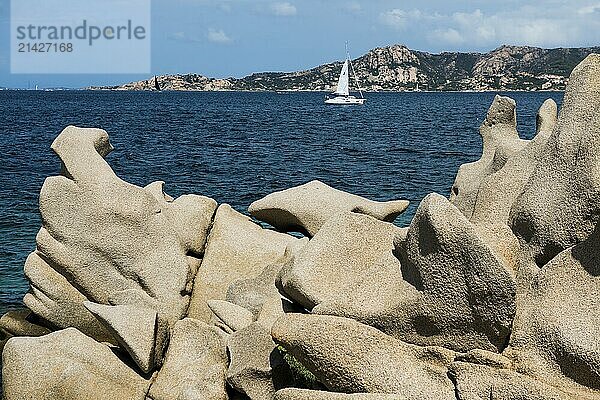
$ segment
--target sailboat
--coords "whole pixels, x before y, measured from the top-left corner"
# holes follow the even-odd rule
[[[347,48],[347,43],[346,45],[346,59],[342,67],[339,77],[336,91],[330,95],[327,95],[325,99],[325,104],[342,105],[362,105],[366,100],[363,96],[354,69],[351,64],[350,57]],[[353,72],[356,85],[360,94],[360,98],[350,95],[349,88],[349,74],[351,70]]]

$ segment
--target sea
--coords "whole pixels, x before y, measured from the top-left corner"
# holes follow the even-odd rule
[[[394,222],[407,227],[422,197],[433,191],[448,196],[459,165],[479,159],[482,145],[478,130],[496,93],[367,93],[365,106],[324,106],[322,93],[299,92],[286,94],[245,92],[116,92],[94,91],[0,91],[0,188],[0,314],[12,309],[22,308],[22,299],[29,286],[23,274],[24,260],[35,247],[35,237],[41,223],[38,208],[38,195],[45,178],[60,173],[60,161],[49,148],[53,140],[66,125],[102,128],[108,132],[115,150],[106,157],[118,176],[139,186],[158,180],[166,181],[166,193],[175,196],[190,193],[205,195],[245,213],[250,203],[270,193],[318,179],[336,188],[376,200],[409,199],[411,207]],[[502,92],[517,101],[518,130],[522,138],[529,139],[535,132],[536,112],[545,99],[552,98],[561,106],[563,92]]]

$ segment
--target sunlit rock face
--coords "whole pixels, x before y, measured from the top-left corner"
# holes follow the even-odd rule
[[[3,352],[3,380],[4,398],[10,400],[49,400],[60,399],[67,400],[88,399],[92,400],[113,399],[143,399],[150,385],[150,381],[137,373],[120,360],[108,347],[83,334],[74,328],[69,328],[40,337],[15,337],[8,342]]]
[[[28,260],[25,268],[32,290],[25,296],[24,303],[38,315],[58,327],[75,327],[100,340],[119,335],[106,335],[111,327],[96,319],[83,306],[84,300],[108,306],[124,306],[153,310],[157,315],[158,331],[149,351],[156,354],[159,360],[170,327],[185,315],[189,300],[185,285],[193,278],[187,255],[202,255],[208,231],[216,206],[216,201],[201,196],[187,195],[174,200],[162,193],[162,183],[157,183],[144,188],[130,184],[117,177],[104,158],[112,149],[107,133],[98,129],[80,128],[69,126],[52,143],[52,148],[62,161],[62,175],[46,178],[40,194],[40,212],[43,224],[37,236],[37,249]],[[154,364],[150,363],[142,368],[148,371]],[[120,318],[127,319],[127,314],[120,314]]]
[[[337,190],[319,181],[315,180],[299,186],[270,194],[252,203],[248,210],[252,216],[267,223],[284,232],[295,231],[304,233],[311,237],[315,235],[319,230],[329,219],[342,212],[355,212],[371,216],[377,219],[393,223],[394,219],[408,208],[409,202],[405,200],[399,200],[383,202],[372,201],[363,197]]]
[[[600,114],[598,110],[600,102],[600,55],[592,54],[576,67],[571,76],[556,127],[550,137],[531,178],[511,210],[510,222],[513,230],[521,242],[528,258],[535,260],[538,266],[542,266],[563,250],[586,239],[594,229],[600,213]]]
[[[353,213],[340,214],[326,223],[316,236],[282,269],[279,279],[280,288],[288,297],[314,313],[349,317],[373,326],[401,340],[420,345],[440,345],[459,351],[466,351],[477,348],[501,352],[508,336],[515,311],[516,284],[512,271],[496,253],[480,236],[475,228],[457,208],[440,195],[430,194],[421,203],[409,228],[405,230],[367,216]]]
[[[510,98],[496,95],[484,121],[479,130],[483,143],[482,157],[478,161],[461,165],[452,188],[450,200],[468,218],[472,217],[479,189],[485,179],[501,169],[511,157],[525,146],[526,141],[520,139],[516,127],[516,102]]]

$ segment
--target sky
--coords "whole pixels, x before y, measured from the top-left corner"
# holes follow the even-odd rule
[[[349,41],[350,56],[357,57],[373,48],[394,44],[403,44],[412,49],[437,53],[443,51],[470,51],[485,52],[506,44],[546,47],[579,47],[600,45],[600,0],[532,1],[505,0],[501,1],[427,0],[414,1],[378,0],[151,0],[151,74],[196,73],[212,77],[241,77],[254,72],[300,70],[344,58],[344,42]],[[10,0],[0,0],[0,87],[24,88],[36,84],[42,87],[78,87],[113,84],[148,78],[148,74],[51,74],[10,74]]]

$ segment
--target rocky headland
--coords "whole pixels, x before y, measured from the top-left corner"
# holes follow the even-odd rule
[[[417,90],[440,91],[467,91],[564,90],[570,74],[574,67],[591,53],[600,53],[600,47],[584,48],[565,48],[547,49],[525,46],[502,46],[487,53],[473,53],[445,52],[437,54],[412,50],[400,44],[386,47],[375,48],[352,62],[362,88],[368,91],[406,91]],[[330,91],[335,89],[342,62],[335,62],[296,72],[268,72],[256,73],[240,78],[211,78],[196,74],[161,75],[157,77],[160,87],[165,90],[188,91]],[[151,90],[155,88],[154,77],[145,80],[113,86],[89,88],[111,90]]]
[[[479,130],[484,143],[480,160],[460,166],[449,197],[434,193],[423,198],[410,225],[402,228],[391,223],[409,204],[402,199],[377,203],[315,181],[260,198],[249,206],[249,215],[274,227],[268,230],[226,204],[195,194],[172,198],[164,192],[164,181],[137,187],[118,178],[104,158],[112,149],[106,131],[70,126],[61,132],[51,146],[63,165],[60,175],[48,177],[42,186],[39,205],[42,222],[35,248],[23,266],[31,288],[23,300],[28,309],[0,317],[4,400],[90,400],[113,399],[150,400],[240,399],[265,400],[425,400],[429,399],[468,400],[600,400],[600,258],[598,218],[600,207],[600,55],[591,54],[574,69],[559,113],[553,100],[545,101],[538,112],[536,137],[522,140],[516,126],[516,102],[508,97],[496,96]]]

